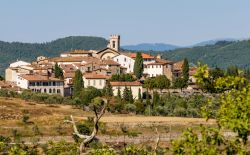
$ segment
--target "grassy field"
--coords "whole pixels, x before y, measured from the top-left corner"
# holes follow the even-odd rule
[[[24,137],[32,137],[39,129],[39,135],[44,137],[53,136],[71,136],[73,131],[72,130],[72,126],[69,124],[65,124],[64,121],[66,119],[71,115],[73,115],[77,121],[84,120],[88,117],[93,116],[93,112],[83,111],[82,109],[78,109],[68,105],[48,105],[39,103],[29,102],[20,99],[12,98],[0,98],[0,135],[9,136],[13,136],[13,129],[15,129]],[[168,132],[176,133],[180,133],[188,127],[193,127],[198,128],[200,124],[212,125],[216,122],[213,119],[207,122],[203,119],[197,118],[190,118],[168,117],[140,116],[132,114],[130,115],[115,115],[110,113],[106,113],[100,120],[106,125],[105,130],[101,131],[98,135],[121,135],[122,133],[120,128],[121,124],[127,126],[131,132],[138,133],[142,135],[152,135],[152,134],[157,126],[160,133],[164,134]],[[29,116],[28,123],[24,123],[22,120],[25,115]]]

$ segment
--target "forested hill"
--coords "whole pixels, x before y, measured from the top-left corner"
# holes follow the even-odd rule
[[[98,50],[104,48],[107,46],[108,42],[106,39],[98,37],[79,36],[76,36],[72,37],[68,37],[55,40],[50,42],[42,43],[30,43],[10,42],[12,43],[0,41],[0,75],[3,75],[5,70],[9,64],[19,59],[27,61],[31,61],[35,60],[37,56],[47,56],[45,57],[59,56],[60,53],[71,50],[72,48],[74,49],[78,49],[91,50],[89,49]]]
[[[214,45],[203,46],[190,48],[185,48],[173,50],[171,51],[161,52],[164,58],[167,58],[171,60],[181,60],[185,58],[186,58],[192,63],[197,64],[198,61],[208,64],[211,67],[218,67],[225,68],[229,66],[236,65],[240,67],[241,68],[246,68],[250,67],[250,42],[245,40],[246,41],[237,41],[233,42],[225,41],[220,41],[218,42]]]

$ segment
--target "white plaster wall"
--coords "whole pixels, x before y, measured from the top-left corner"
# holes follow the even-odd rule
[[[149,76],[150,77],[156,77],[158,75],[163,75],[164,74],[163,71],[163,66],[161,65],[147,65],[147,73]]]
[[[119,55],[115,57],[113,57],[113,60],[117,62],[123,67],[127,68],[126,74],[127,73],[133,73],[134,64],[135,60],[125,55]],[[126,58],[126,62],[125,60]]]
[[[106,79],[89,79],[83,78],[84,83],[84,87],[86,88],[90,86],[92,86],[98,89],[103,89],[105,87],[106,83]]]
[[[22,78],[23,77],[17,76],[17,78],[16,82],[17,86],[18,86],[24,89],[28,89],[28,81],[27,80]]]
[[[142,94],[142,86],[131,86],[131,88],[132,94],[134,99],[138,99],[139,88],[140,90],[141,88],[141,96]],[[118,90],[120,87],[121,97],[123,94],[123,92],[125,88],[125,86],[113,86],[113,92],[114,96],[117,96]],[[130,86],[127,86],[128,89],[130,89]]]

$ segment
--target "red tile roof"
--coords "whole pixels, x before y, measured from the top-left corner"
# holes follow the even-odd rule
[[[148,54],[142,53],[141,54],[143,59],[153,59],[154,57]],[[136,58],[136,53],[130,53],[129,56],[134,59]]]
[[[91,73],[85,73],[83,76],[84,78],[89,79],[107,79],[108,77],[109,76],[101,75],[103,74]]]
[[[111,84],[111,86],[142,86],[142,84],[140,82],[136,81],[132,82],[110,82]]]
[[[64,78],[74,78],[75,76],[75,72],[65,72],[64,74]]]
[[[63,81],[63,80],[56,78],[46,76],[35,74],[28,74],[24,75],[20,75],[21,78],[22,76],[22,78],[27,80],[30,81]]]

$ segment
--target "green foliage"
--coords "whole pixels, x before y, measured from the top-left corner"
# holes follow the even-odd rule
[[[61,53],[65,51],[69,51],[72,49],[96,50],[99,50],[107,47],[108,42],[106,39],[98,37],[79,36],[76,36],[72,37],[68,37],[55,40],[50,42],[42,43],[28,43],[12,42],[12,43],[0,41],[0,60],[1,64],[0,69],[0,74],[3,75],[5,70],[8,66],[10,62],[13,62],[19,59],[26,61],[34,61],[34,57],[35,58],[42,55],[48,57],[52,57],[60,55]],[[72,45],[73,42],[73,47]]]
[[[201,136],[199,137],[198,133],[196,133],[190,128],[185,131],[180,139],[172,141],[172,145],[170,149],[173,154],[183,155],[190,154],[204,154],[208,155],[221,154],[245,154],[245,151],[243,147],[237,141],[237,139],[228,140],[222,135],[221,131],[217,128],[213,128],[201,126],[200,131]]]
[[[128,91],[128,94],[129,98],[128,99],[129,103],[133,103],[134,101],[133,94],[132,93],[131,86]]]
[[[7,89],[2,88],[1,90],[0,88],[0,96],[3,97],[11,97],[16,98],[14,97],[19,97],[17,92],[12,91]]]
[[[136,111],[136,107],[137,109],[136,105],[132,104],[125,104],[124,109],[125,110],[128,112],[133,113],[137,112]]]
[[[244,40],[245,41],[227,42],[219,42],[218,44],[212,45],[202,46],[190,48],[183,48],[174,50],[170,52],[162,52],[158,54],[162,54],[162,57],[165,58],[176,61],[178,60],[182,60],[185,58],[189,59],[189,63],[197,64],[198,61],[203,62],[212,68],[216,67],[224,68],[224,69],[230,66],[237,64],[238,66],[239,67],[244,69],[249,67],[249,62],[250,52],[249,54],[250,49],[250,45],[248,41]]]
[[[174,88],[178,88],[183,89],[186,85],[186,80],[183,78],[180,77],[176,78],[173,82],[173,86]]]
[[[129,89],[125,86],[125,87],[123,91],[123,100],[125,101],[129,101],[129,97],[130,97],[129,93]]]
[[[84,123],[78,124],[76,125],[79,133],[82,134],[89,135],[91,132],[90,127],[85,124],[85,121]],[[74,141],[78,143],[78,141],[79,143],[81,139],[76,135],[74,133],[73,136]]]
[[[140,79],[142,77],[143,73],[143,60],[142,56],[140,52],[139,51],[136,55],[134,66],[134,71],[133,69],[135,76],[136,74],[137,79]]]
[[[84,89],[84,84],[82,76],[83,76],[80,70],[79,69],[75,71],[75,76],[73,82],[73,93],[75,97],[78,96],[82,89],[83,87]]]
[[[139,87],[138,94],[138,99],[141,103],[142,102],[142,98],[141,89]]]
[[[78,96],[78,97],[80,100],[81,101],[79,106],[86,106],[90,104],[93,98],[94,99],[95,97],[102,96],[102,92],[96,88],[94,87],[87,87],[89,88],[85,88],[81,90],[79,95]]]
[[[56,62],[54,69],[55,69],[54,73],[55,71],[55,78],[63,79],[63,71]]]
[[[110,97],[114,96],[113,95],[113,90],[110,82],[109,79],[106,83],[104,90],[105,88],[105,96]]]
[[[162,90],[163,89],[168,89],[169,88],[171,84],[169,79],[164,75],[159,75],[161,76],[156,76],[154,79],[154,81],[155,85],[154,83],[155,88]]]
[[[55,143],[51,141],[49,141],[48,144],[48,148],[46,152],[44,152],[48,155],[76,155],[77,153],[78,148],[78,144],[76,143],[69,143],[65,141],[61,141],[57,143]]]
[[[149,152],[144,148],[141,148],[137,147],[134,145],[128,145],[130,146],[126,146],[125,150],[122,154],[137,155],[147,155],[151,153]]]
[[[38,150],[36,146],[30,146],[23,144],[16,144],[12,146],[11,147],[9,151],[8,149],[8,155],[38,155],[39,151],[38,153]]]
[[[116,154],[114,149],[110,148],[100,148],[98,149],[94,149],[90,150],[89,154],[92,155],[115,155]]]
[[[60,104],[65,103],[66,98],[65,98],[58,94],[54,94],[38,93],[32,92],[29,90],[25,90],[25,92],[24,90],[20,96],[22,100],[23,99],[27,101],[34,101],[39,103],[54,104]]]
[[[235,66],[228,66],[226,71],[226,75],[231,76],[238,76],[240,73],[240,71],[238,67],[234,65]]]
[[[235,89],[226,94],[222,96],[220,101],[221,105],[220,109],[219,109],[217,118],[220,125],[230,129],[237,133],[238,133],[238,135],[246,144],[247,140],[247,139],[250,134],[250,110],[249,112],[250,104],[250,85],[247,85],[247,86],[239,90]]]
[[[144,82],[144,87],[149,89],[150,90],[154,89],[154,88],[162,90],[163,89],[167,89],[169,88],[171,84],[169,79],[164,75],[160,75],[152,78],[147,78]]]
[[[117,95],[118,99],[121,99],[121,94],[120,87],[118,87],[118,90]]]
[[[185,87],[188,86],[189,76],[189,64],[187,59],[185,58],[183,63],[182,72],[183,79],[185,83]]]
[[[150,90],[151,90],[157,86],[155,86],[155,82],[154,78],[147,78],[144,82],[144,87]]]
[[[133,79],[135,78],[130,74],[113,74],[110,80],[113,81],[129,82],[135,81],[137,79]]]

